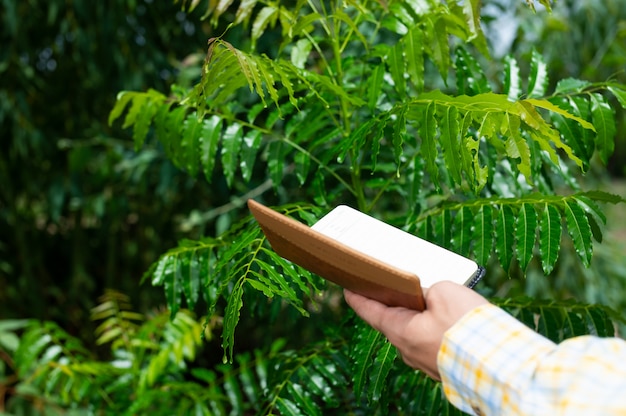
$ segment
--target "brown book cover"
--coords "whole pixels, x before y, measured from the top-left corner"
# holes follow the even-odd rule
[[[419,277],[414,274],[380,261],[335,240],[295,220],[273,210],[253,200],[248,200],[248,207],[264,232],[274,251],[282,257],[324,278],[350,290],[381,302],[389,306],[400,306],[420,311],[424,309],[424,299]]]

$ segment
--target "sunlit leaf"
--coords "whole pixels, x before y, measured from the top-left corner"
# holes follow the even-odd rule
[[[242,298],[243,294],[243,285],[244,279],[238,279],[234,284],[232,289],[228,296],[226,308],[224,312],[223,324],[222,345],[224,351],[223,362],[232,362],[233,358],[234,338],[235,327],[239,321],[240,315],[240,311],[243,306],[243,302]]]
[[[533,48],[531,59],[531,72],[529,78],[529,83],[527,91],[527,94],[529,98],[543,97],[548,83],[547,65],[543,57]]]
[[[615,85],[609,85],[607,88],[616,98],[622,107],[622,108],[626,109],[626,90],[623,86]]]
[[[277,17],[278,17],[279,9],[278,7],[272,5],[270,6],[266,6],[261,9],[254,20],[252,27],[251,36],[254,45],[261,36],[262,36],[265,30],[268,25],[273,25]]]
[[[517,100],[520,96],[522,91],[521,83],[520,70],[516,60],[511,56],[507,55],[505,58],[504,77],[504,93],[506,93],[509,100],[513,101]]]
[[[555,94],[568,93],[577,93],[581,92],[585,89],[591,85],[591,83],[585,80],[581,80],[573,78],[568,78],[559,80],[555,88]]]

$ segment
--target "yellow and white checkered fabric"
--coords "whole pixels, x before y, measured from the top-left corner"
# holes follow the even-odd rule
[[[445,393],[451,403],[465,412],[481,415],[626,415],[626,342],[620,339],[585,336],[569,339],[557,345],[533,331],[501,309],[491,304],[485,304],[471,311],[446,332],[438,356],[438,365]]]

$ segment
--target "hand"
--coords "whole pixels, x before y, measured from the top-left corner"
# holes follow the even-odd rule
[[[411,367],[421,370],[434,379],[440,379],[437,363],[437,355],[445,332],[469,311],[480,305],[487,303],[487,300],[471,289],[451,282],[440,282],[424,290],[426,309],[422,312],[400,307],[389,307],[379,302],[362,296],[348,290],[344,290],[344,297],[347,302],[363,320],[385,335],[391,344],[397,348],[404,362]]]

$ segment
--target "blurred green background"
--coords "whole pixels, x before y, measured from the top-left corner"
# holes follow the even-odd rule
[[[107,126],[107,118],[118,91],[156,89],[164,92],[173,83],[187,85],[198,76],[208,39],[222,32],[201,18],[201,12],[186,14],[175,1],[115,0],[96,2],[88,0],[1,0],[0,8],[0,319],[29,317],[56,321],[72,333],[88,338],[93,331],[88,312],[107,287],[128,294],[138,310],[147,310],[164,304],[163,290],[139,283],[143,274],[158,256],[184,237],[198,238],[220,229],[220,215],[207,222],[193,219],[230,201],[224,185],[217,182],[210,186],[176,170],[154,143],[135,153],[128,132]],[[495,60],[484,63],[487,73],[497,80],[502,56],[510,54],[527,63],[534,47],[544,55],[554,80],[569,77],[600,81],[612,78],[626,84],[626,8],[623,0],[559,0],[550,16],[540,10],[534,14],[522,0],[490,0],[484,2],[483,19]],[[547,279],[530,272],[526,286],[512,281],[493,293],[499,295],[522,290],[539,298],[556,294],[607,304],[623,312],[626,305],[626,264],[623,253],[626,246],[626,215],[621,207],[610,211],[605,244],[597,248],[591,270],[581,269],[573,259],[561,258],[553,278]],[[589,175],[587,179],[625,197],[624,174],[626,120],[619,118],[616,150],[607,175],[603,168]],[[230,40],[236,43],[237,32],[229,32]]]

